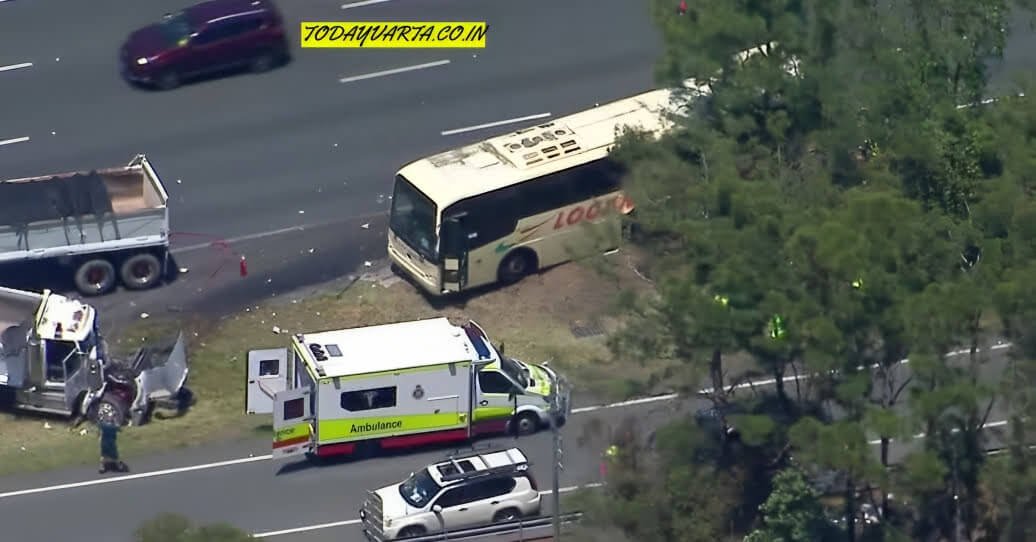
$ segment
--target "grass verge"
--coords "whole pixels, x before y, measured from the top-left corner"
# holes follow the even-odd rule
[[[614,361],[605,344],[606,336],[619,325],[609,310],[620,289],[649,287],[628,264],[628,256],[621,253],[606,257],[613,272],[606,275],[587,265],[567,264],[528,278],[515,285],[481,294],[462,304],[436,309],[410,285],[398,280],[360,280],[342,292],[302,300],[280,299],[217,321],[195,320],[146,320],[110,340],[113,351],[130,352],[140,343],[175,326],[185,330],[190,341],[188,353],[192,371],[188,384],[197,398],[197,403],[184,417],[155,420],[150,424],[125,430],[120,438],[120,451],[125,457],[221,440],[229,440],[269,431],[268,416],[244,416],[245,361],[247,350],[287,345],[287,333],[365,326],[437,316],[463,316],[480,322],[497,344],[504,344],[507,354],[533,363],[548,360],[565,372],[581,390],[603,400],[620,398],[644,391],[650,369],[636,363]],[[96,429],[88,423],[71,432],[64,419],[47,419],[29,413],[21,415],[0,414],[0,476],[97,461],[98,447]],[[590,332],[590,336],[579,338],[573,332],[573,326]]]

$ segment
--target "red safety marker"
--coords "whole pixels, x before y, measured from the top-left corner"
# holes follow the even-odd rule
[[[248,273],[246,257],[242,254],[240,261],[239,267],[240,277],[246,277]]]

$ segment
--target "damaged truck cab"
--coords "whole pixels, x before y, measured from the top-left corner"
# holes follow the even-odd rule
[[[184,338],[182,332],[166,344],[147,344],[127,360],[116,360],[110,356],[100,329],[97,310],[89,305],[51,292],[35,293],[0,287],[0,390],[13,408],[109,422],[122,426],[128,421],[138,425],[145,422],[155,407],[172,408],[180,412],[189,405],[189,393],[184,386],[188,375]]]

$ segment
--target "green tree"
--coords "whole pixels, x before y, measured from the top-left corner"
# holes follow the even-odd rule
[[[1026,206],[1032,198],[1031,114],[1023,99],[1010,116],[993,107],[958,108],[987,94],[985,60],[1000,55],[1009,13],[1007,2],[996,0],[892,3],[806,0],[693,3],[686,17],[675,15],[670,0],[651,2],[666,45],[657,74],[669,86],[693,77],[703,88],[676,131],[658,141],[632,132],[620,143],[616,156],[631,167],[625,187],[637,203],[636,219],[650,234],[643,242],[656,258],[657,295],[637,301],[630,328],[612,343],[617,352],[649,359],[666,356],[683,362],[683,388],[709,387],[709,398],[719,407],[733,402],[737,379],[727,361],[732,353],[749,353],[756,370],[772,376],[783,415],[773,414],[769,425],[743,420],[771,435],[753,440],[784,451],[790,443],[797,458],[846,475],[847,537],[854,539],[857,491],[878,484],[887,496],[894,439],[922,430],[931,437],[908,459],[900,483],[921,502],[920,531],[948,533],[958,521],[970,533],[977,529],[985,437],[981,427],[999,391],[978,377],[987,359],[979,351],[995,293],[1036,247],[1036,220]],[[803,395],[797,377],[795,398],[783,386],[789,370],[810,377]],[[759,457],[725,450],[726,468],[737,468]],[[734,53],[761,44],[760,55],[735,61]],[[964,344],[971,354],[948,362],[944,355]],[[881,504],[883,525],[892,523],[888,497]],[[868,440],[880,438],[880,462],[875,462]],[[958,506],[945,499],[954,493],[968,500]],[[826,413],[800,421],[819,404]],[[770,454],[779,466],[785,454]],[[909,354],[911,369],[899,362]]]
[[[826,518],[818,495],[801,472],[794,468],[786,468],[775,476],[773,482],[773,490],[767,500],[760,508],[762,525],[747,536],[743,542],[821,542],[835,539],[836,532]]]
[[[226,524],[218,524],[198,526],[194,526],[191,521],[184,517],[176,514],[163,514],[144,523],[135,531],[134,538],[137,542],[245,542],[253,539],[250,534]]]

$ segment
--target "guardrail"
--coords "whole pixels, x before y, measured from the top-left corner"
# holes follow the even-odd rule
[[[553,536],[551,531],[553,524],[553,516],[541,516],[533,519],[519,520],[511,522],[495,524],[488,526],[442,532],[419,537],[406,539],[407,542],[423,542],[460,541],[473,542],[477,540],[498,541],[530,542],[536,540],[552,540]],[[582,512],[575,512],[561,515],[561,523],[566,524],[578,521],[582,516]]]

